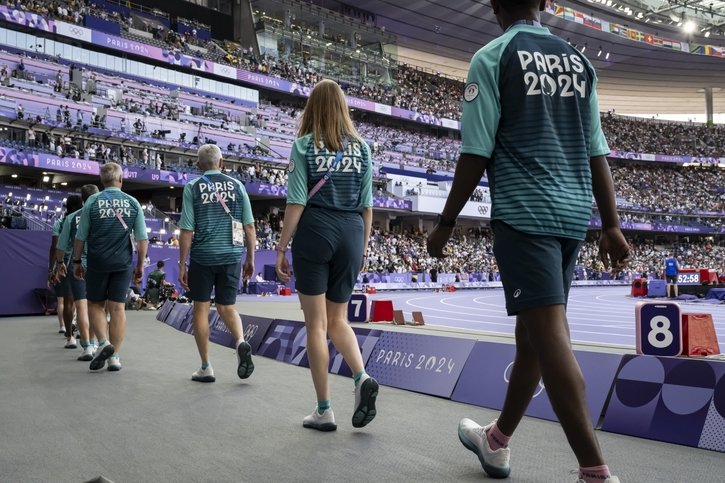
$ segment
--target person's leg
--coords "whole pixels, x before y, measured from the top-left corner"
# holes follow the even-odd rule
[[[66,330],[64,322],[64,298],[61,296],[56,296],[57,302],[56,310],[57,314],[57,318],[59,323],[59,333],[66,333]]]
[[[100,344],[108,340],[107,328],[108,326],[105,314],[106,300],[98,302],[92,301],[88,301],[87,306],[88,310],[89,322],[91,329],[97,338]]]
[[[334,303],[328,299],[325,301],[326,305],[327,323],[327,333],[330,337],[336,350],[342,354],[343,358],[354,374],[364,370],[362,358],[356,335],[348,323],[347,318],[347,303]]]
[[[110,341],[114,348],[115,349],[114,356],[118,355],[125,336],[126,322],[125,303],[123,302],[113,301],[109,299],[108,303],[108,307],[111,317],[109,328],[110,336]]]
[[[330,401],[328,382],[328,376],[329,354],[327,338],[327,324],[326,303],[324,294],[311,296],[299,293],[299,297],[304,314],[307,334],[307,352],[313,383],[318,401]]]
[[[194,337],[201,360],[203,369],[209,364],[208,350],[209,326],[209,321],[210,301],[205,302],[195,301],[193,303],[193,316],[192,320]]]
[[[671,296],[671,285],[668,280],[666,283],[666,294],[667,298],[670,298]]]
[[[605,464],[592,425],[585,396],[583,376],[571,348],[564,305],[551,305],[526,310],[519,313],[519,320],[527,329],[530,344],[538,359],[542,377],[553,409],[557,416],[573,451],[581,467],[593,467]]]
[[[78,327],[81,337],[81,344],[88,343],[90,339],[90,332],[87,300],[85,299],[76,299],[75,303],[77,322]]]
[[[509,437],[513,435],[539,385],[541,377],[538,358],[531,344],[527,329],[518,316],[517,319],[515,332],[516,346],[516,354],[510,376],[504,404],[496,424],[497,428],[505,435]],[[505,442],[498,441],[498,447],[505,446]],[[491,444],[493,450],[498,449]]]
[[[674,296],[676,299],[678,296],[678,286],[676,281],[671,285],[673,286]]]
[[[69,343],[73,337],[73,329],[74,305],[74,301],[70,290],[66,290],[66,286],[68,285],[70,281],[66,279],[63,283],[64,289],[64,301],[63,316],[64,324],[66,332],[66,338]]]

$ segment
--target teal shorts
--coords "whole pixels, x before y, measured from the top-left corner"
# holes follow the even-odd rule
[[[214,291],[215,297],[215,304],[220,305],[235,305],[240,280],[241,268],[241,261],[231,264],[208,266],[198,264],[192,260],[188,271],[189,297],[192,301],[201,302],[210,302],[212,291]]]
[[[581,242],[572,238],[552,236],[533,235],[521,232],[503,222],[495,220],[492,224],[494,235],[494,244],[493,249],[503,284],[508,315],[515,315],[528,309],[552,305],[566,305]]]
[[[356,212],[345,212],[309,206],[303,211],[292,245],[292,256],[296,290],[302,294],[311,296],[325,294],[327,299],[336,303],[347,303],[350,299],[357,277],[360,271],[364,251],[363,246],[363,222],[361,214]]]
[[[112,302],[122,303],[126,303],[128,291],[131,281],[133,271],[131,268],[122,271],[104,272],[94,270],[90,267],[86,272],[86,293],[88,301],[98,303],[108,300]]]

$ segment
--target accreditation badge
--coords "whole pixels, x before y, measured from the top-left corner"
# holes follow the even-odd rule
[[[234,246],[244,246],[244,227],[243,223],[233,219],[231,220],[232,236],[232,241]]]

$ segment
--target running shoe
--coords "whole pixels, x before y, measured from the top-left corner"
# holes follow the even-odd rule
[[[510,473],[510,448],[500,448],[496,450],[492,450],[488,442],[486,432],[495,425],[495,421],[484,427],[467,418],[465,418],[460,421],[458,429],[458,435],[460,440],[465,447],[476,454],[485,472],[492,478],[507,478]]]
[[[376,417],[376,409],[375,402],[380,388],[376,380],[365,374],[360,381],[354,391],[355,397],[355,402],[352,420],[353,427],[358,428],[362,428],[371,422]]]
[[[317,430],[325,432],[334,431],[338,428],[335,422],[334,414],[331,407],[327,409],[320,415],[316,407],[312,414],[306,416],[303,420],[303,427]]]

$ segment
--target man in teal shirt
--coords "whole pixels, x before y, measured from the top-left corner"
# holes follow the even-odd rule
[[[247,193],[241,182],[220,172],[223,157],[217,145],[208,144],[201,147],[198,152],[198,165],[205,175],[188,183],[184,188],[179,243],[180,250],[179,269],[179,282],[193,302],[193,329],[202,364],[200,369],[192,374],[192,380],[199,382],[215,382],[215,375],[208,356],[209,315],[212,290],[215,292],[215,303],[217,311],[234,338],[238,359],[237,376],[244,380],[252,374],[254,367],[251,357],[251,346],[244,340],[242,323],[235,306],[241,271],[246,280],[254,274],[254,257],[256,245],[256,234],[251,206]],[[241,261],[244,244],[247,248],[245,261],[242,270]],[[190,262],[187,270],[187,260],[190,255]]]
[[[100,177],[105,190],[90,197],[83,208],[75,240],[72,260],[74,275],[77,279],[85,279],[87,283],[87,296],[90,322],[99,340],[99,347],[90,365],[90,370],[100,370],[108,360],[108,371],[119,371],[121,367],[119,352],[124,338],[126,321],[125,303],[132,276],[136,285],[141,283],[143,275],[143,266],[148,246],[147,230],[141,206],[135,198],[121,191],[123,176],[122,168],[117,163],[107,163],[100,168]],[[106,337],[106,321],[104,308],[107,303],[111,317],[110,324],[110,344]],[[132,271],[133,248],[132,233],[136,240],[137,254],[136,268]],[[83,265],[81,256],[87,245],[87,271]]]
[[[600,255],[607,266],[611,262],[617,271],[628,261],[628,245],[619,228],[612,179],[605,155],[610,152],[601,130],[594,68],[576,49],[541,26],[538,15],[546,6],[545,0],[492,0],[492,8],[504,33],[477,52],[472,59],[464,93],[461,152],[448,201],[427,243],[430,255],[441,258],[457,218],[487,168],[491,191],[494,252],[501,274],[509,315],[516,315],[516,357],[500,418],[483,428],[468,418],[460,421],[458,433],[463,446],[477,454],[485,472],[491,477],[506,478],[510,473],[508,444],[542,378],[552,406],[579,461],[579,482],[617,483],[605,463],[593,430],[586,402],[582,373],[572,352],[565,309],[580,243],[584,239],[591,214],[592,193],[602,216],[603,227],[600,242]]]

